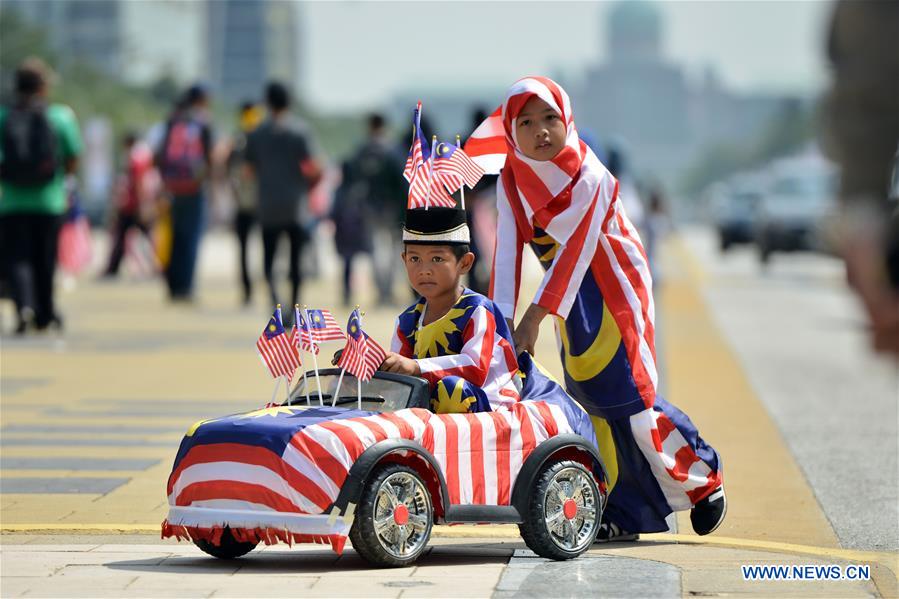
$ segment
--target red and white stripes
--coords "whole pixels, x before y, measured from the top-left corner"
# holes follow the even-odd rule
[[[648,264],[638,233],[625,214],[618,193],[618,182],[585,144],[578,137],[567,93],[547,78],[534,77],[521,80],[512,86],[503,105],[476,132],[480,136],[469,151],[477,159],[476,152],[494,152],[488,160],[496,159],[501,135],[506,149],[497,197],[499,215],[491,292],[492,298],[504,313],[513,316],[518,297],[522,246],[533,238],[535,226],[543,229],[559,247],[532,302],[563,318],[567,317],[585,276],[595,276],[603,297],[621,332],[635,381],[646,406],[653,405],[658,384],[654,350],[654,309]],[[514,135],[516,117],[527,101],[536,95],[559,112],[566,125],[566,144],[557,156],[547,161],[531,160],[519,151]]]
[[[358,418],[332,420],[304,428],[291,439],[281,457],[262,447],[224,443],[202,444],[192,447],[171,474],[167,491],[169,505],[231,509],[316,514],[324,512],[336,498],[354,462],[364,450],[381,440],[401,438],[416,441],[434,456],[446,481],[450,502],[454,504],[508,505],[521,467],[535,447],[550,437],[574,432],[560,407],[544,402],[522,402],[495,412],[438,415],[422,409],[410,409]]]
[[[676,511],[689,509],[722,484],[720,469],[713,471],[707,463],[700,458],[672,421],[663,412],[650,408],[631,416],[630,421],[636,443],[649,464],[670,507]]]

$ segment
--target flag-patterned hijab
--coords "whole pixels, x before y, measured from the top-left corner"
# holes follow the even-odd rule
[[[501,173],[502,190],[509,200],[515,213],[517,225],[525,240],[529,240],[533,233],[530,219],[514,207],[521,205],[534,215],[534,220],[539,223],[551,221],[551,215],[571,204],[571,192],[595,194],[601,172],[579,185],[585,160],[605,170],[593,153],[579,137],[575,126],[569,97],[562,87],[547,77],[527,77],[516,82],[509,88],[505,101],[472,134],[465,146],[465,151],[489,174]],[[543,100],[559,114],[567,129],[566,144],[552,160],[540,161],[531,159],[521,153],[516,136],[516,121],[525,104],[535,96]]]

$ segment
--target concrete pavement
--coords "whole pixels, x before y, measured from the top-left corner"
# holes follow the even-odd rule
[[[236,562],[216,562],[189,545],[153,540],[165,512],[164,484],[182,433],[196,419],[258,407],[269,400],[272,385],[254,354],[253,343],[268,315],[261,302],[250,310],[238,309],[230,239],[215,235],[205,243],[201,295],[196,306],[167,306],[158,282],[84,283],[61,299],[70,326],[65,335],[22,340],[2,339],[0,438],[1,595],[209,596],[222,594],[255,595],[265,579],[266,594],[389,596],[530,596],[542,588],[566,596],[588,596],[587,586],[607,596],[643,595],[637,582],[651,581],[651,593],[659,596],[730,593],[808,596],[897,596],[895,551],[857,551],[842,543],[794,451],[759,392],[757,382],[709,309],[707,294],[714,276],[689,244],[674,238],[668,246],[667,273],[658,302],[665,333],[659,352],[664,354],[668,398],[685,410],[724,457],[730,509],[726,522],[714,536],[702,538],[692,535],[688,519],[679,518],[677,535],[649,535],[636,544],[603,547],[570,564],[545,564],[527,555],[514,527],[437,527],[433,550],[417,568],[372,572],[350,552],[340,559],[317,546],[271,547]],[[841,564],[871,564],[872,582],[742,581],[740,564]],[[333,264],[324,255],[322,279],[309,283],[304,301],[331,308],[340,320]],[[367,288],[360,301],[367,309],[366,326],[374,337],[386,340],[397,309],[367,308]],[[538,355],[553,372],[560,370],[549,326],[542,333]],[[540,586],[546,580],[564,581],[550,590]],[[110,537],[112,532],[145,536]]]

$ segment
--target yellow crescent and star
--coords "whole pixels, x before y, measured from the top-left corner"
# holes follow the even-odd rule
[[[450,335],[460,331],[454,320],[464,315],[469,310],[473,309],[473,306],[450,309],[447,314],[431,323],[413,332],[414,344],[414,351],[417,358],[437,357],[449,353],[456,353],[450,351]],[[424,304],[417,304],[412,310],[421,313],[424,308]],[[457,305],[465,298],[470,297],[470,293],[461,297]]]
[[[464,379],[458,378],[451,393],[447,390],[444,380],[440,380],[437,385],[437,398],[431,400],[431,405],[434,412],[439,414],[456,413],[466,413],[470,411],[470,406],[476,402],[476,397],[473,396],[463,397],[464,385]]]
[[[621,343],[621,333],[605,302],[603,302],[603,310],[600,328],[590,346],[580,354],[572,354],[571,345],[563,319],[558,319],[557,326],[563,347],[563,358],[565,369],[573,379],[580,382],[592,379],[605,369],[616,353]],[[540,262],[552,262],[556,256],[560,246],[548,233],[533,238],[533,243],[546,249],[539,257]]]
[[[272,407],[259,409],[239,415],[235,418],[240,419],[260,418],[268,416],[276,418],[281,414],[285,414],[291,416],[308,409],[308,406],[274,406]],[[200,426],[213,422],[226,419],[224,418],[213,418],[198,421],[191,426],[187,431],[186,436],[193,436]]]

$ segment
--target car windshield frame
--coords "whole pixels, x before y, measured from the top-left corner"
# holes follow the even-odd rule
[[[409,408],[420,408],[429,409],[428,382],[421,378],[376,371],[371,381],[361,381],[362,410],[376,412],[392,412]],[[289,398],[283,405],[299,406],[307,404],[307,383],[308,385],[308,405],[319,405],[319,388],[321,389],[322,401],[325,406],[343,407],[352,409],[358,407],[357,378],[348,372],[341,377],[341,369],[337,368],[319,369],[318,379],[313,371],[308,371],[296,384],[290,392]],[[340,381],[339,397],[334,403],[334,394]]]

